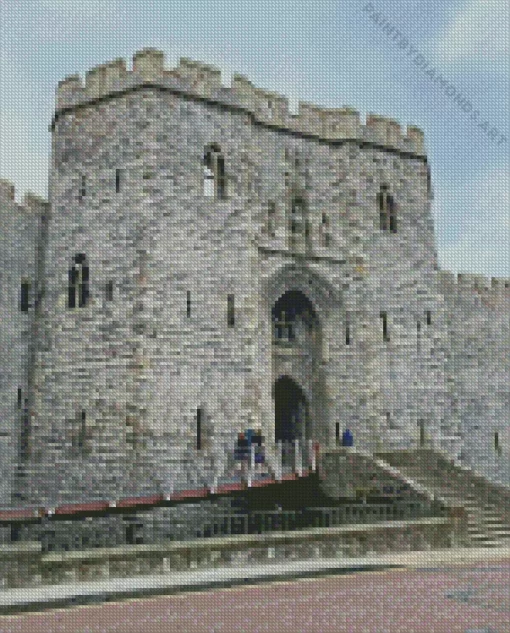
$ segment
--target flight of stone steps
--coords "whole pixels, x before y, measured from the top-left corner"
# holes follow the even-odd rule
[[[428,457],[436,458],[435,468],[427,457],[426,451],[406,452],[399,452],[379,454],[378,457],[395,467],[407,478],[421,485],[448,505],[460,505],[465,508],[467,515],[469,544],[473,546],[491,547],[510,546],[510,521],[508,517],[494,501],[490,502],[483,494],[476,493],[476,489],[469,485],[470,474],[464,474],[461,469],[456,469],[455,477],[451,476],[452,465],[449,464],[450,473],[440,465],[445,461],[430,451]]]

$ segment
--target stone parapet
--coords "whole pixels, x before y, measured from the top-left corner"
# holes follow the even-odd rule
[[[421,466],[425,470],[438,474],[444,479],[461,488],[466,497],[470,496],[476,498],[480,503],[496,505],[504,520],[510,522],[510,487],[494,483],[479,475],[470,468],[460,465],[450,458],[432,450],[422,449],[414,451],[400,451],[389,454],[382,454],[383,459],[389,457],[394,467]]]
[[[433,497],[420,485],[405,478],[398,470],[394,469],[388,464],[372,455],[353,448],[339,447],[323,452],[320,457],[319,468],[322,487],[327,494],[334,498],[344,498],[364,496],[400,496],[427,502],[433,501]]]
[[[223,86],[220,68],[182,57],[177,68],[166,70],[164,53],[150,47],[134,53],[132,70],[128,70],[124,59],[118,59],[99,65],[86,72],[84,85],[78,75],[72,75],[59,82],[56,94],[56,117],[62,111],[144,85],[151,85],[169,89],[199,98],[205,98],[250,112],[257,121],[314,136],[329,141],[348,139],[368,142],[424,156],[425,152],[423,132],[415,126],[408,126],[404,133],[399,123],[390,118],[370,113],[363,124],[357,111],[347,107],[335,108],[326,108],[303,102],[299,103],[298,114],[292,114],[289,109],[288,99],[283,95],[258,88],[244,75],[234,74],[230,88]]]
[[[447,271],[439,271],[438,276],[439,282],[444,292],[450,294],[453,292],[462,292],[472,290],[482,292],[486,294],[501,295],[510,295],[510,278],[506,278],[488,277],[481,275],[459,273],[457,274]]]
[[[48,202],[41,197],[31,192],[26,192],[21,202],[16,202],[16,189],[14,184],[8,180],[4,179],[0,179],[0,214],[4,208],[8,208],[10,213],[14,204],[21,212],[34,213],[39,213],[40,211],[48,206]]]

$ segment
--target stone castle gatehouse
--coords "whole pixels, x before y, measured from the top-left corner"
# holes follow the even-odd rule
[[[257,88],[244,76],[234,75],[231,87],[223,87],[219,70],[187,59],[168,71],[161,52],[147,48],[135,55],[131,71],[121,59],[89,70],[85,82],[73,75],[59,84],[53,121],[48,202],[29,195],[18,204],[12,184],[1,181],[0,316],[0,504],[116,497],[164,488],[189,475],[192,464],[208,469],[226,460],[238,431],[260,427],[268,443],[292,438],[332,446],[345,428],[352,429],[356,445],[368,451],[428,445],[461,458],[496,481],[509,481],[509,280],[450,274],[438,270],[432,212],[433,191],[422,131],[373,114],[364,121],[351,108],[327,109],[304,103],[292,114],[284,97]]]

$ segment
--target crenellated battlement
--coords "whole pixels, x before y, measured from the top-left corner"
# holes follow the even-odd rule
[[[0,179],[0,203],[3,203],[7,202],[12,203],[15,199],[15,192],[16,194],[15,185],[11,182],[4,179]]]
[[[5,179],[0,179],[0,212],[6,210],[9,214],[13,206],[16,206],[21,212],[34,213],[38,213],[47,207],[48,202],[39,196],[30,192],[26,192],[21,202],[16,202],[16,189],[13,183]]]
[[[459,273],[457,274],[446,271],[439,271],[439,280],[445,290],[449,292],[461,292],[467,290],[473,290],[481,293],[498,295],[510,293],[510,278],[505,278],[487,277],[480,275]]]
[[[69,76],[58,84],[56,96],[56,117],[63,110],[111,95],[133,89],[141,85],[152,84],[200,98],[204,98],[249,111],[257,121],[329,140],[356,139],[417,154],[422,156],[426,154],[423,132],[415,126],[408,125],[405,134],[399,123],[390,118],[370,113],[363,124],[357,111],[349,107],[326,108],[300,101],[297,114],[291,114],[288,99],[283,95],[258,88],[244,75],[234,74],[230,88],[222,85],[221,69],[186,58],[181,58],[178,67],[166,70],[164,52],[148,47],[135,53],[132,62],[132,70],[128,70],[125,60],[119,59],[96,66],[85,74],[85,84],[78,75]]]

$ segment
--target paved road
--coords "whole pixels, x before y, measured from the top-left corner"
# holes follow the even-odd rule
[[[39,630],[48,633],[143,633],[232,633],[413,633],[510,633],[510,559],[475,564],[348,574],[265,584],[124,601],[114,603],[0,617],[0,633],[32,633]]]

